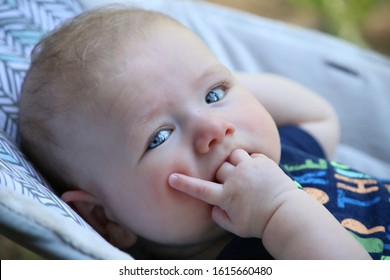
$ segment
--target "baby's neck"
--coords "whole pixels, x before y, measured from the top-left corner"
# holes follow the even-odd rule
[[[135,258],[146,259],[215,259],[226,245],[232,238],[232,235],[228,234],[218,239],[207,242],[201,244],[184,246],[178,245],[179,246],[166,245],[153,242],[145,239],[139,238],[137,242],[129,251]]]

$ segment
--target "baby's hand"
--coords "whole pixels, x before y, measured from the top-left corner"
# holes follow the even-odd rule
[[[261,238],[268,222],[272,216],[285,199],[285,193],[291,190],[298,190],[293,182],[279,167],[276,163],[264,155],[258,154],[254,154],[250,155],[243,150],[234,150],[227,161],[222,165],[217,172],[216,177],[219,183],[207,181],[179,174],[172,174],[169,178],[169,184],[176,189],[208,203],[214,206],[212,213],[212,217],[216,223],[227,230],[236,234],[242,237],[256,237]]]

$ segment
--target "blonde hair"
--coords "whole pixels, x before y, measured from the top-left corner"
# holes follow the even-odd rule
[[[111,70],[115,69],[115,62],[119,57],[120,43],[124,40],[138,40],[147,34],[150,26],[165,21],[177,22],[170,18],[158,13],[122,6],[110,6],[86,12],[65,23],[41,40],[32,51],[32,63],[23,83],[20,104],[20,116],[19,125],[22,150],[37,167],[56,190],[61,193],[75,185],[73,173],[76,167],[64,163],[60,154],[69,152],[71,143],[64,143],[58,130],[59,125],[63,130],[68,125],[73,125],[66,122],[68,118],[76,108],[91,101],[95,104],[111,91],[101,89],[102,83],[99,83],[99,79]]]

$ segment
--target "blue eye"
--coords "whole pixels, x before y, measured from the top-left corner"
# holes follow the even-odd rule
[[[217,87],[208,92],[205,98],[206,103],[208,104],[212,103],[217,102],[224,98],[225,94],[225,88],[223,87]]]
[[[155,133],[152,137],[147,146],[147,149],[150,150],[155,148],[159,146],[165,142],[168,139],[172,132],[172,130],[166,129],[158,131],[156,134]]]

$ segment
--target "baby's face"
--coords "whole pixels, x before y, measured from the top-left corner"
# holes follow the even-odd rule
[[[224,232],[213,221],[211,217],[212,206],[172,189],[168,184],[168,176],[175,172],[213,181],[217,171],[233,150],[240,148],[250,153],[262,153],[278,162],[280,154],[279,139],[274,122],[254,96],[244,89],[229,71],[218,62],[198,38],[189,31],[174,24],[159,26],[153,34],[123,55],[118,67],[122,67],[120,82],[112,88],[120,88],[120,99],[117,119],[110,124],[112,133],[91,136],[90,140],[101,151],[110,150],[110,160],[105,169],[99,172],[101,185],[98,195],[105,205],[110,217],[137,234],[151,240],[167,244],[198,244],[217,237]],[[98,161],[105,161],[109,158],[96,158],[103,154],[98,152],[93,155]]]

